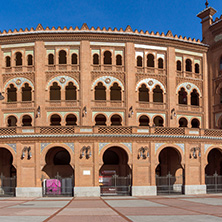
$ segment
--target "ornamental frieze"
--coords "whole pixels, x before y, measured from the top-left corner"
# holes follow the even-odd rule
[[[123,83],[125,82],[125,73],[123,72],[93,72],[95,71],[91,72],[91,81],[94,82],[94,80],[98,79],[99,77],[108,76],[116,77],[118,79]]]

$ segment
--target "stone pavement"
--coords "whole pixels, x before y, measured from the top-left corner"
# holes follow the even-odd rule
[[[39,222],[43,221],[48,222],[100,222],[124,222],[128,221],[143,222],[193,222],[222,222],[222,194],[220,195],[177,196],[138,197],[118,197],[86,198],[18,198],[14,197],[8,198],[0,198],[0,222]]]

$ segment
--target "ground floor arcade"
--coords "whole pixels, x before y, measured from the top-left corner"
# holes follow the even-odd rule
[[[112,195],[125,195],[142,196],[174,193],[181,194],[200,194],[218,192],[222,192],[222,146],[212,141],[178,140],[159,140],[152,138],[143,138],[139,140],[135,140],[135,138],[119,138],[115,140],[108,138],[101,138],[71,138],[67,139],[61,138],[56,141],[53,139],[21,141],[16,141],[16,143],[0,143],[0,195],[33,196],[89,196]]]

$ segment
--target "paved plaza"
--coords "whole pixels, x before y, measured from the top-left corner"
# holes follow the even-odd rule
[[[184,196],[168,196],[146,197],[115,197],[89,198],[17,198],[0,198],[0,222],[39,222],[43,221],[48,222],[83,222],[87,221],[94,222],[123,222],[127,221],[144,222],[163,222],[167,221],[176,222],[189,222],[193,221],[198,222],[222,222],[222,195],[210,195]]]

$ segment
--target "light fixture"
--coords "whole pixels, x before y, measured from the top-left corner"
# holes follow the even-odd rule
[[[199,147],[194,147],[190,149],[190,158],[198,159],[197,158],[197,157],[201,157],[201,151]]]
[[[173,117],[176,117],[176,112],[174,108],[172,109],[171,110],[171,119],[173,119]]]
[[[82,117],[85,117],[87,114],[87,110],[86,106],[84,106],[82,112]]]
[[[133,108],[132,105],[129,109],[129,112],[128,117],[131,118],[134,114]]]
[[[41,110],[39,105],[36,111],[36,118],[40,117],[41,113]]]
[[[24,159],[26,154],[25,154],[27,151],[27,159],[31,159],[32,155],[31,151],[31,147],[29,146],[30,147],[25,146],[22,151],[21,159]]]
[[[147,146],[143,147],[142,147],[138,149],[138,154],[137,158],[140,159],[145,159],[149,158],[149,151]]]
[[[92,155],[91,151],[91,147],[89,146],[83,146],[81,150],[80,151],[80,159],[84,158],[84,155],[86,159],[89,159]]]
[[[4,100],[5,97],[4,97],[2,92],[0,92],[0,100]]]

